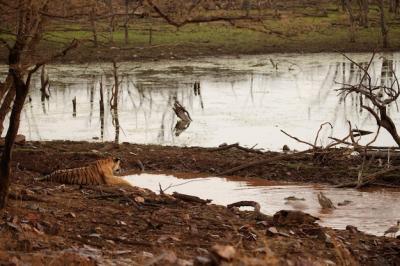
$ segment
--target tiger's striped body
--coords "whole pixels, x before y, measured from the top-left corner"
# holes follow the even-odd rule
[[[120,171],[120,158],[108,158],[106,159],[99,160],[87,166],[83,167],[55,171],[41,178],[35,179],[38,181],[47,181],[61,183],[65,184],[84,185],[127,185],[131,186],[131,184],[119,177],[114,176],[114,171]]]

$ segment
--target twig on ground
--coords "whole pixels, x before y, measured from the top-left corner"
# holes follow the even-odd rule
[[[213,201],[209,199],[205,200],[200,198],[199,197],[185,194],[177,193],[179,192],[175,192],[171,195],[174,197],[181,200],[189,202],[193,202],[198,203],[207,204],[211,202]]]

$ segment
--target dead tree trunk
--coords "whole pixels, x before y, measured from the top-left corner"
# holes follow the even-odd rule
[[[115,129],[115,143],[119,143],[119,135],[120,127],[118,113],[118,106],[119,88],[118,69],[115,61],[113,61],[113,68],[114,80],[115,84],[114,86],[114,90],[112,93],[112,101],[111,106],[113,117],[113,122]]]
[[[2,135],[4,128],[4,122],[5,118],[11,109],[11,105],[15,97],[16,92],[14,88],[10,88],[7,93],[0,108],[0,136]]]
[[[382,42],[383,48],[388,48],[389,46],[388,27],[386,22],[384,6],[384,0],[376,0],[378,1],[378,5],[380,12],[380,22],[382,38]]]
[[[4,95],[6,95],[6,94],[12,86],[13,84],[12,78],[10,74],[8,74],[4,82],[0,87],[0,99],[3,99]]]
[[[8,130],[5,139],[5,143],[0,164],[0,209],[4,208],[7,203],[7,199],[9,190],[10,180],[12,152],[15,139],[19,129],[21,112],[24,106],[24,103],[28,93],[30,84],[30,79],[31,75],[29,75],[26,83],[23,79],[23,74],[17,67],[20,61],[23,44],[18,43],[18,40],[14,47],[10,50],[9,61],[10,68],[9,69],[9,73],[13,79],[13,86],[15,89],[15,99],[12,110]]]
[[[14,100],[15,95],[15,91],[12,77],[9,73],[4,83],[2,84],[0,92],[0,99],[2,99],[2,102],[0,108],[0,135],[2,135],[4,127],[4,122],[6,115],[10,112],[11,108],[12,101]]]
[[[396,8],[398,7],[399,1],[400,0],[389,0],[389,12],[394,13],[396,13]]]
[[[99,102],[100,108],[100,120],[101,126],[100,130],[102,131],[100,133],[102,142],[104,138],[104,96],[103,87],[102,78],[101,76],[100,85],[100,98]]]
[[[125,44],[128,44],[129,42],[129,0],[125,0],[125,17],[124,28]]]
[[[358,0],[359,7],[360,13],[360,25],[366,28],[368,27],[369,21],[368,17],[369,9],[369,5],[368,0]]]
[[[339,1],[343,12],[347,11],[346,10],[346,5],[345,1],[347,0],[341,0]]]
[[[346,10],[347,10],[349,16],[350,28],[350,42],[353,43],[355,42],[355,32],[356,28],[355,21],[355,16],[353,12],[353,10],[351,6],[350,0],[344,0]]]
[[[113,5],[112,0],[109,0],[108,5],[109,6],[109,10],[111,13],[112,14],[110,18],[109,30],[110,36],[110,42],[113,43],[114,41],[114,36],[113,36],[115,29],[115,17]]]
[[[93,38],[93,42],[95,47],[99,46],[98,45],[97,29],[96,20],[96,10],[94,6],[91,11],[89,16],[90,22]]]

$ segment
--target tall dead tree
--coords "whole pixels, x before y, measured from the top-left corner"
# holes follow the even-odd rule
[[[112,0],[108,0],[108,7],[111,14],[110,15],[109,30],[110,38],[110,42],[113,43],[114,41],[115,22],[115,17],[116,17],[114,9],[113,1]]]
[[[389,31],[388,26],[386,20],[385,11],[385,7],[384,0],[376,0],[379,8],[380,14],[380,25],[381,29],[382,41],[383,48],[388,48],[389,46],[389,38],[388,33]]]
[[[75,41],[60,53],[53,55],[45,60],[35,61],[33,54],[43,35],[45,23],[49,20],[44,14],[54,7],[56,1],[52,2],[47,0],[20,0],[12,2],[7,2],[8,13],[0,14],[1,26],[9,24],[8,26],[14,25],[15,31],[13,34],[14,38],[12,44],[2,38],[0,41],[8,50],[8,76],[5,82],[12,81],[9,85],[9,87],[3,86],[2,89],[8,89],[7,94],[3,91],[2,95],[11,95],[10,90],[15,95],[10,116],[9,124],[5,138],[5,142],[0,163],[0,210],[6,206],[10,182],[12,153],[15,139],[19,129],[20,119],[21,114],[30,86],[32,75],[46,63],[56,58],[63,56],[77,45]],[[0,109],[4,107],[4,100],[2,104]],[[1,5],[6,4],[0,1]]]
[[[344,0],[344,2],[345,8],[348,14],[349,18],[350,27],[349,28],[350,38],[350,42],[355,42],[356,21],[355,15],[350,0]]]
[[[94,46],[96,47],[98,46],[98,42],[97,25],[96,21],[97,19],[97,9],[95,4],[90,11],[89,17],[93,39]]]
[[[369,26],[369,21],[368,17],[369,9],[369,1],[367,0],[358,0],[359,9],[360,25],[366,28]]]
[[[390,0],[389,7],[389,12],[395,13],[395,15],[399,15],[400,4],[400,0]]]
[[[129,18],[130,20],[129,13],[129,0],[125,0],[124,2],[125,8],[125,17],[124,28],[125,44],[128,44],[129,42]]]

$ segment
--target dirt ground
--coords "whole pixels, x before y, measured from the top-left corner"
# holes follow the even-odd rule
[[[246,151],[236,147],[223,146],[218,148],[184,147],[177,147],[153,145],[145,145],[125,143],[118,145],[112,143],[57,141],[49,142],[29,142],[22,146],[17,146],[14,155],[16,171],[31,172],[37,175],[46,174],[58,169],[78,167],[99,158],[110,155],[120,157],[122,161],[123,173],[138,173],[143,170],[149,172],[204,174],[208,176],[224,176],[223,173],[235,167],[257,161],[266,160],[283,154],[275,152]],[[249,177],[258,177],[275,181],[283,181],[331,184],[335,185],[357,180],[358,174],[362,159],[356,156],[351,156],[349,151],[337,149],[330,153],[316,157],[310,154],[301,154],[296,156],[259,164],[230,174],[234,176]],[[400,185],[400,182],[396,174],[388,175],[381,179],[380,184],[391,186]],[[373,173],[380,170],[377,162],[369,162],[369,167],[364,167],[364,174]],[[398,161],[392,161],[392,165],[398,165]]]
[[[34,181],[33,177],[59,169],[79,166],[108,155],[121,156],[125,172],[139,172],[142,164],[147,172],[171,172],[176,171],[197,174],[202,173],[213,175],[249,161],[278,155],[274,153],[261,154],[243,151],[236,148],[217,150],[213,149],[166,147],[147,145],[75,142],[54,141],[50,142],[30,142],[15,148],[13,168],[14,172],[10,198],[6,209],[0,212],[0,265],[194,265],[377,265],[400,265],[400,239],[367,235],[352,227],[342,230],[324,228],[314,223],[314,218],[300,212],[280,212],[271,217],[260,213],[204,203],[188,202],[169,195],[157,195],[143,188],[81,187]],[[294,161],[282,161],[248,169],[235,174],[245,176],[260,176],[274,180],[333,183],[346,181],[344,165],[339,168],[343,173],[331,173],[334,166],[330,163],[325,166],[315,165],[306,155]],[[346,170],[357,165],[355,161],[349,163]]]

